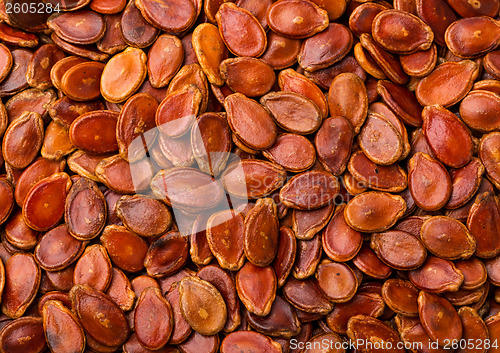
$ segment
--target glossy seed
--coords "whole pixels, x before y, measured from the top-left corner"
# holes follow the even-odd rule
[[[135,310],[134,319],[134,325],[137,338],[143,347],[152,350],[156,350],[160,349],[167,344],[173,329],[173,316],[172,309],[168,301],[161,295],[161,291],[156,288],[146,288],[142,293],[138,300]]]
[[[267,22],[270,28],[275,32],[286,37],[297,38],[306,38],[324,30],[328,25],[328,13],[312,2],[308,2],[301,0],[283,0],[273,4],[269,9],[267,13]]]
[[[373,191],[358,195],[348,203],[344,211],[346,221],[349,226],[356,230],[363,232],[377,232],[385,230],[393,226],[398,219],[402,217],[406,209],[406,204],[402,197],[382,192],[377,192]]]
[[[419,239],[408,233],[400,231],[391,230],[383,233],[372,233],[370,246],[381,260],[393,268],[407,270],[418,268],[424,263],[427,253],[425,247]],[[401,247],[405,249],[404,253],[400,252]]]
[[[41,272],[32,255],[28,253],[18,253],[11,256],[5,265],[5,269],[1,265],[0,274],[0,288],[2,288],[2,312],[8,316],[14,319],[21,317],[33,301],[40,286]]]
[[[99,110],[86,113],[81,115],[71,123],[69,134],[72,144],[81,150],[93,154],[106,154],[118,151],[118,144],[116,138],[116,126],[119,114],[115,112],[107,110]]]
[[[83,240],[89,240],[95,237],[101,232],[105,225],[106,221],[106,203],[103,195],[95,182],[85,178],[81,178],[74,183],[67,196],[65,204],[65,220],[68,226],[68,230],[76,239]]]
[[[181,281],[179,289],[180,295],[180,303],[181,311],[184,317],[189,324],[195,331],[204,335],[213,335],[220,331],[225,325],[227,318],[227,311],[225,303],[219,291],[210,283],[195,276],[185,278]]]
[[[260,99],[261,104],[268,109],[278,125],[289,132],[305,135],[309,134],[317,130],[321,123],[321,113],[318,107],[309,99],[299,94],[290,92],[271,92]]]
[[[272,267],[259,267],[247,262],[238,272],[236,275],[236,288],[240,299],[248,311],[259,316],[266,316],[270,311],[276,295],[277,282],[275,273]]]
[[[85,349],[85,337],[83,329],[74,314],[58,300],[47,300],[43,306],[42,312],[43,322],[43,326],[48,345],[51,350],[63,353],[83,353]]]
[[[65,201],[68,193],[71,187],[71,178],[65,173],[58,173],[41,180],[34,185],[28,193],[23,204],[23,215],[26,223],[35,230],[42,231],[46,231],[56,226],[60,221],[64,215]]]
[[[297,175],[291,178],[283,187],[280,192],[280,199],[286,206],[302,210],[315,209],[325,206],[333,201],[333,199],[337,196],[339,189],[339,184],[336,178],[332,175],[330,173],[318,171],[309,171]]]
[[[237,56],[250,57],[259,57],[264,51],[267,44],[267,38],[264,30],[258,20],[247,10],[229,2],[221,5],[216,15],[216,19],[221,37],[229,50]],[[241,35],[243,31],[247,35]]]
[[[115,103],[123,102],[136,92],[143,82],[146,76],[147,72],[146,64],[147,58],[143,51],[139,49],[130,47],[111,58],[105,66],[100,79],[100,89],[103,96],[107,101]],[[128,75],[123,75],[123,70],[127,71]]]
[[[86,248],[84,253],[77,262],[75,267],[73,280],[75,285],[84,284],[88,285],[100,291],[105,291],[111,282],[112,276],[112,271],[111,262],[105,248],[99,244],[95,244]]]
[[[130,332],[126,318],[122,310],[107,295],[100,292],[87,285],[75,285],[71,290],[69,294],[72,305],[72,309],[80,320],[81,325],[87,334],[87,339],[91,338],[99,344],[110,347],[114,346],[118,346],[126,342]]]
[[[159,238],[154,242],[150,246],[144,260],[144,265],[148,273],[152,277],[156,277],[167,276],[173,274],[183,267],[187,260],[189,252],[187,237],[177,232],[172,231],[167,233]]]
[[[457,291],[464,279],[463,273],[453,264],[453,262],[429,255],[425,263],[418,269],[410,271],[408,275],[409,280],[418,288],[425,291],[431,291],[435,293],[440,293],[448,291]]]
[[[147,67],[148,71],[149,81],[153,87],[158,88],[166,87],[170,81],[175,75],[181,67],[184,56],[184,50],[181,40],[172,35],[164,34],[158,37],[148,53]]]
[[[144,259],[148,250],[148,244],[144,239],[129,231],[124,226],[110,225],[105,228],[100,238],[100,242],[106,249],[112,262],[120,269],[132,273],[141,271],[144,267]]]
[[[47,346],[41,317],[24,317],[9,322],[4,327],[0,333],[0,351],[6,352],[15,351],[20,351],[30,353],[39,353],[44,351]]]
[[[423,21],[416,16],[403,11],[395,10],[385,10],[378,14],[374,19],[372,27],[373,38],[385,49],[391,52],[406,54],[422,50],[428,50],[434,38],[433,30]]]

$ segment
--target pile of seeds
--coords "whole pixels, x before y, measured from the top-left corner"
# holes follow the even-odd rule
[[[401,0],[372,2],[363,0],[83,0],[1,1],[0,6],[0,139],[0,294],[0,353],[166,352],[174,353],[500,352],[500,49],[499,0]]]

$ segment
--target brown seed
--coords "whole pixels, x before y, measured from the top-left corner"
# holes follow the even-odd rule
[[[485,135],[481,138],[480,143],[478,148],[479,152],[479,156],[484,166],[490,181],[498,188],[500,185],[500,170],[499,163],[500,157],[498,154],[498,143],[500,140],[500,132],[492,132],[492,133]]]
[[[294,176],[284,185],[280,192],[280,201],[288,207],[305,210],[320,208],[332,202],[339,192],[339,184],[337,179],[329,173],[320,171],[308,171]]]
[[[448,107],[456,103],[466,96],[472,87],[473,81],[477,78],[478,72],[478,66],[474,61],[467,60],[456,62],[447,62],[440,65],[430,74],[421,80],[417,85],[415,91],[418,100],[423,106],[438,104],[444,107]],[[444,83],[436,86],[437,82]]]
[[[63,125],[56,122],[52,121],[47,127],[45,131],[44,141],[41,149],[41,153],[42,157],[52,160],[61,160],[65,156],[73,152],[77,148],[73,145],[72,145],[69,139],[69,130]]]
[[[470,307],[462,307],[458,310],[458,314],[461,320],[463,327],[463,334],[462,339],[467,340],[477,340],[479,341],[488,339],[489,335],[488,330],[486,325],[479,315],[478,315],[477,311]],[[457,352],[464,353],[469,350],[460,348]]]
[[[409,160],[408,183],[411,195],[417,205],[421,208],[428,211],[437,210],[443,207],[449,200],[451,193],[451,179],[447,171],[441,163],[424,153],[419,152]]]
[[[443,259],[454,260],[460,258],[464,259],[468,258],[474,254],[476,247],[476,242],[474,238],[462,223],[449,217],[443,216],[436,216],[429,219],[423,223],[420,233],[423,242],[429,251]]]
[[[414,317],[418,315],[418,306],[417,302],[419,291],[411,282],[399,279],[389,279],[382,285],[382,296],[385,302],[392,310],[398,314],[410,317]]]
[[[268,112],[256,102],[243,96],[242,94],[236,93],[227,97],[224,103],[224,106],[227,112],[227,116],[229,125],[238,138],[252,149],[266,149],[270,147],[274,144],[277,135],[276,126]]]
[[[245,218],[244,233],[244,251],[247,259],[254,265],[264,267],[270,265],[274,259],[278,248],[278,236],[279,238],[277,211],[274,201],[270,198],[258,199],[256,204],[248,213]]]
[[[32,255],[28,253],[18,253],[11,256],[5,265],[5,270],[3,265],[0,266],[0,287],[2,294],[2,312],[8,316],[14,319],[21,317],[33,301],[39,288],[41,276],[41,272]]]
[[[281,346],[270,338],[258,332],[246,331],[239,331],[230,334],[223,339],[220,348],[220,353],[233,353],[257,351],[264,353],[277,353],[282,352]]]
[[[303,0],[284,0],[275,3],[268,9],[267,16],[267,22],[269,26],[274,32],[287,37],[300,39],[310,37],[328,27],[328,13],[312,2],[307,2]]]
[[[193,32],[192,43],[196,57],[201,67],[206,75],[209,82],[215,85],[222,85],[224,81],[218,68],[220,64],[229,54],[217,27],[208,23],[197,25]]]
[[[422,108],[415,97],[415,95],[407,89],[388,81],[378,81],[377,86],[377,91],[385,102],[398,117],[406,123],[412,126],[422,126],[422,121],[421,115],[422,113]]]
[[[425,247],[419,239],[408,233],[401,231],[392,230],[382,233],[374,233],[371,237],[371,247],[382,261],[393,268],[401,270],[410,270],[420,267],[425,261],[427,253]],[[400,251],[405,248],[404,252]]]
[[[366,340],[370,342],[383,342],[387,345],[391,345],[392,349],[389,351],[396,353],[406,352],[404,348],[400,348],[401,343],[399,335],[396,331],[379,320],[365,315],[357,315],[349,319],[348,325],[347,334],[350,339],[362,342]],[[359,347],[361,353],[370,353],[378,351],[376,348],[364,347]]]
[[[295,260],[296,254],[296,248],[297,248],[295,236],[293,232],[290,228],[285,227],[281,227],[280,229],[277,253],[272,265],[275,272],[277,278],[278,288],[282,287],[291,271]]]
[[[429,49],[434,39],[434,35],[430,27],[418,17],[405,11],[395,10],[384,10],[375,17],[372,26],[373,39],[385,49],[391,52],[402,54],[409,54],[413,52]]]
[[[348,169],[354,179],[361,185],[375,190],[391,192],[400,192],[406,189],[407,185],[407,176],[405,171],[396,164],[385,166],[378,165],[374,163],[361,151],[356,151],[351,155],[348,166]]]
[[[65,57],[65,54],[53,44],[45,44],[36,50],[32,56],[26,72],[26,77],[28,84],[32,87],[40,89],[46,89],[52,86],[50,75],[51,70],[54,64]]]
[[[403,152],[403,144],[402,137],[392,123],[379,114],[378,113],[370,112],[359,134],[359,144],[365,155],[372,161],[377,164],[384,165],[389,165],[399,160]]]
[[[219,175],[224,169],[228,160],[231,147],[230,136],[230,129],[226,119],[219,114],[213,113],[205,113],[198,118],[191,131],[191,146],[193,155],[197,162],[200,169],[206,173],[213,175]],[[213,136],[219,137],[215,140]]]
[[[184,65],[174,77],[168,87],[167,93],[169,94],[175,91],[181,90],[185,90],[189,85],[193,85],[201,91],[202,97],[200,109],[200,112],[205,112],[207,107],[209,90],[208,83],[205,75],[202,69],[199,64],[196,63],[188,65]]]
[[[322,254],[321,239],[317,233],[311,240],[298,240],[297,243],[296,257],[294,265],[292,274],[295,278],[300,279],[304,279],[311,276],[315,273]]]
[[[368,100],[365,86],[363,82],[356,74],[350,73],[342,73],[335,77],[331,85],[328,93],[329,111],[332,116],[343,116],[352,124],[355,135],[359,132],[366,118],[368,107]]]
[[[52,67],[50,71],[50,77],[51,81],[55,88],[61,89],[61,84],[62,78],[67,71],[71,68],[77,65],[89,61],[86,59],[81,57],[75,56],[69,56],[56,62]]]
[[[5,133],[3,138],[2,151],[5,162],[10,164],[13,168],[22,169],[26,168],[35,158],[42,145],[44,133],[43,128],[43,123],[39,114],[35,113],[25,112],[23,115],[10,124]]]
[[[72,304],[72,309],[80,320],[80,322],[87,335],[87,339],[93,339],[99,344],[109,347],[118,346],[126,342],[130,332],[126,318],[122,310],[105,294],[98,291],[87,285],[75,285],[71,290],[69,294]]]
[[[197,16],[198,12],[193,1],[187,0],[163,0],[159,1],[147,0],[140,0],[135,4],[140,10],[145,19],[156,27],[167,32],[174,33],[180,33],[191,27]]]
[[[370,34],[365,33],[360,35],[360,42],[363,47],[369,54],[377,66],[375,66],[378,70],[378,66],[384,72],[391,81],[397,84],[402,85],[406,84],[409,78],[403,70],[399,61],[395,56],[386,51],[378,44],[375,41]]]
[[[403,198],[397,195],[392,195],[388,193],[372,191],[358,195],[347,204],[344,211],[346,221],[349,226],[356,230],[363,232],[378,232],[386,230],[393,226],[398,219],[402,217],[406,209],[406,204]]]
[[[372,250],[367,242],[364,242],[361,248],[353,259],[353,264],[363,273],[371,277],[380,279],[384,279],[390,276],[393,269],[380,260],[376,253]]]
[[[48,19],[47,24],[54,32],[61,39],[74,44],[91,44],[97,42],[104,35],[105,25],[102,17],[98,14],[92,11],[84,10],[61,14],[55,14]]]
[[[0,47],[0,63],[2,63],[2,69],[0,72],[0,81],[2,81],[8,76],[11,71],[11,70],[13,63],[13,57],[11,53],[8,48],[4,45],[2,44]]]
[[[124,226],[110,225],[105,228],[100,238],[100,241],[107,251],[111,260],[116,266],[122,270],[133,273],[141,271],[144,267],[144,259],[148,250],[148,243],[143,239],[137,235],[129,231]]]
[[[202,98],[200,90],[195,85],[190,85],[179,91],[170,92],[160,104],[156,113],[156,123],[160,132],[169,137],[175,138],[183,135],[190,129],[200,110],[200,105]]]
[[[421,51],[406,55],[401,55],[400,57],[401,65],[403,69],[409,76],[416,77],[424,77],[431,73],[434,69],[437,61],[437,52],[436,45],[434,44],[427,50]]]
[[[485,16],[460,19],[447,28],[444,38],[449,49],[453,54],[461,58],[471,58],[486,53],[495,49],[500,43],[500,27],[496,21]],[[480,36],[478,41],[477,36]]]
[[[440,45],[445,45],[445,31],[452,23],[459,18],[446,1],[438,0],[427,1],[421,0],[416,0],[416,7],[418,15],[421,19],[431,27],[434,33],[436,43]]]
[[[132,309],[136,298],[135,294],[131,287],[131,283],[125,274],[120,270],[114,267],[113,266],[112,272],[113,272],[111,281],[106,292],[107,295],[117,304],[118,304],[123,311],[128,311]]]
[[[99,110],[86,113],[79,116],[76,120],[72,122],[69,132],[71,142],[78,148],[86,152],[93,154],[105,154],[118,151],[118,144],[116,138],[116,126],[119,114],[108,110]]]
[[[431,148],[438,159],[446,165],[454,168],[458,168],[465,165],[471,160],[474,148],[470,131],[467,128],[453,113],[439,106],[432,106],[424,108],[422,115],[424,121],[423,130],[425,136]]]
[[[73,237],[83,241],[93,239],[101,232],[105,225],[107,212],[105,198],[95,182],[85,178],[80,178],[72,186],[67,196],[65,204],[65,220],[69,231]]]
[[[129,1],[122,14],[121,20],[122,34],[127,44],[140,48],[144,48],[150,46],[158,36],[159,32],[159,29],[149,23],[143,16],[134,1]]]
[[[261,96],[269,92],[272,88],[275,82],[276,77],[272,67],[260,59],[245,57],[238,57],[227,59],[221,62],[219,67],[221,78],[233,92],[240,93],[248,97],[256,97]]]
[[[375,17],[381,12],[388,9],[387,4],[383,3],[378,3],[368,2],[361,4],[355,8],[353,10],[349,17],[349,27],[352,32],[357,36],[364,33],[372,34],[372,24]]]
[[[72,66],[62,77],[60,87],[64,94],[70,98],[77,101],[90,101],[99,98],[101,95],[99,84],[104,67],[105,67],[103,63],[88,61]]]
[[[333,216],[322,234],[322,244],[325,254],[334,261],[343,262],[350,260],[358,253],[362,245],[363,238],[361,233],[349,227],[344,218],[344,211],[345,205],[340,205]]]
[[[124,50],[127,46],[127,44],[122,33],[121,18],[122,18],[121,14],[110,14],[104,16],[104,20],[106,28],[104,35],[97,43],[97,47],[100,51],[110,55],[113,55],[120,51]],[[123,0],[123,1],[125,5],[125,1]]]
[[[336,303],[341,303],[349,301],[355,295],[358,285],[358,281],[355,274],[347,264],[332,262],[328,260],[324,260],[319,266],[316,272],[315,276],[322,291],[328,299]]]
[[[184,56],[184,50],[181,40],[172,35],[162,34],[155,42],[149,51],[147,65],[149,80],[152,86],[156,88],[166,87],[170,81],[175,75],[181,67]]]
[[[142,236],[151,237],[158,236],[166,232],[171,225],[172,221],[172,215],[165,205],[156,199],[144,197],[139,195],[135,195],[131,196],[124,196],[119,199],[116,205],[116,211],[118,216],[129,230]]]
[[[485,133],[491,132],[496,129],[500,122],[495,112],[500,108],[500,97],[493,92],[482,89],[478,90],[474,89],[460,102],[460,116],[464,123],[471,129]]]
[[[305,211],[294,209],[292,216],[293,229],[297,239],[305,240],[309,240],[313,238],[320,230],[324,228],[329,221],[335,209],[335,204],[331,204],[316,210],[309,210]]]
[[[319,160],[325,169],[336,176],[342,174],[345,170],[351,150],[353,135],[352,127],[348,120],[340,116],[334,116],[323,121],[323,122],[316,134],[314,142]]]
[[[452,192],[449,201],[445,207],[451,209],[459,208],[469,202],[479,188],[481,183],[483,172],[484,174],[485,169],[479,159],[474,156],[469,163],[461,168],[450,170],[450,175],[452,183]]]
[[[475,201],[470,210],[467,220],[467,227],[476,240],[477,246],[475,254],[479,257],[490,258],[496,256],[500,251],[500,243],[495,235],[498,234],[500,227],[500,209],[497,198],[490,193],[482,193],[477,196]]]
[[[44,305],[41,313],[43,318],[43,327],[49,348],[53,351],[64,353],[83,353],[85,349],[85,334],[78,320],[72,312],[58,300],[47,300]]]
[[[5,52],[0,56],[2,64],[6,65],[0,72],[0,78],[3,78],[0,84],[0,97],[11,95],[19,92],[28,87],[28,83],[26,77],[28,66],[32,56],[32,52],[25,49],[13,49],[11,53],[12,60],[8,60],[11,58]]]
[[[434,293],[440,293],[448,291],[457,291],[464,279],[463,273],[454,266],[453,262],[429,255],[425,263],[418,269],[410,271],[408,275],[409,280],[418,288],[425,291],[431,291]]]
[[[359,292],[349,302],[343,303],[338,303],[326,318],[327,325],[331,331],[344,335],[347,333],[349,319],[357,315],[366,315],[372,317],[379,317],[383,312],[385,305],[381,295],[374,293],[369,293]]]
[[[245,261],[244,252],[244,219],[243,215],[239,213],[235,213],[231,209],[214,213],[208,220],[206,227],[207,231],[206,236],[211,251],[214,255],[222,268],[232,270],[239,270]]]
[[[486,281],[487,277],[487,271],[486,267],[482,261],[474,257],[466,260],[461,260],[455,261],[455,265],[458,270],[462,271],[464,278],[461,288],[468,290],[476,289],[483,285]]]
[[[267,47],[264,53],[259,58],[270,65],[273,69],[277,70],[286,68],[294,64],[297,60],[297,56],[299,52],[301,43],[300,40],[284,37],[272,31],[268,31],[267,36]]]
[[[69,128],[72,122],[81,115],[88,112],[98,110],[104,110],[105,108],[104,104],[100,101],[78,102],[73,100],[68,97],[64,97],[51,103],[48,111],[52,119],[57,122]]]
[[[44,335],[44,331],[41,317],[24,317],[9,322],[4,327],[0,333],[0,351],[5,352],[15,352],[38,353],[43,352],[46,348],[46,339]]]
[[[13,246],[19,249],[30,250],[34,248],[37,243],[40,233],[30,228],[26,223],[21,209],[16,209],[10,218],[5,224],[3,235],[5,237],[4,241],[6,241]]]
[[[103,183],[109,188],[118,193],[125,194],[131,194],[142,191],[149,188],[150,183],[154,175],[153,167],[146,159],[130,164],[118,155],[116,155],[111,157],[103,159],[99,162],[95,168],[95,174],[99,181]]]
[[[209,213],[200,213],[196,218],[192,226],[189,237],[190,247],[190,252],[191,260],[195,263],[199,265],[207,265],[213,259],[213,255],[211,251],[208,243],[207,234],[207,222],[211,214]]]
[[[302,44],[301,49],[298,55],[298,61],[300,66],[305,70],[310,71],[314,71],[325,68],[343,59],[350,50],[353,43],[353,37],[348,28],[341,24],[331,23],[325,30],[305,40]]]
[[[152,129],[156,127],[155,116],[158,106],[156,99],[150,95],[145,93],[139,93],[127,100],[120,113],[116,127],[116,138],[119,149],[120,156],[130,162],[134,162],[140,160],[146,153],[146,146],[150,146],[155,138],[157,131]]]
[[[418,306],[419,316],[423,326],[431,338],[433,340],[441,342],[445,340],[460,340],[462,337],[463,330],[461,322],[457,312],[450,302],[443,298],[433,294],[423,291],[421,291],[418,298]]]
[[[263,151],[263,155],[271,161],[280,165],[289,171],[296,172],[304,171],[310,168],[315,163],[315,152],[314,147],[308,139],[302,136],[294,134],[282,134],[277,139],[274,145],[269,149]]]
[[[316,279],[310,278],[303,280],[297,280],[291,275],[287,280],[283,288],[283,294],[286,300],[291,303],[294,307],[307,313],[325,315],[332,311],[334,304],[326,298],[320,288]]]
[[[240,269],[236,275],[236,288],[240,299],[243,303],[248,311],[258,316],[266,316],[270,311],[276,295],[277,282],[275,273],[272,267],[258,267],[247,261],[244,266]]]
[[[267,45],[267,40],[265,32],[258,20],[247,10],[229,2],[221,5],[216,15],[216,18],[219,29],[220,35],[229,50],[237,56],[250,57],[258,57],[263,53]],[[247,34],[241,35],[243,33]]]
[[[1,177],[0,180],[0,199],[3,199],[2,204],[0,207],[0,224],[3,224],[7,219],[11,213],[14,207],[15,202],[14,195],[14,189],[10,182],[5,178]]]
[[[35,259],[42,269],[53,271],[61,270],[67,267],[77,260],[82,254],[84,250],[85,243],[82,242],[72,237],[68,231],[66,225],[60,225],[43,235],[40,239],[34,251]]]
[[[129,47],[122,52],[112,57],[105,66],[100,79],[100,89],[101,93],[106,100],[113,103],[118,103],[123,102],[128,99],[131,95],[135,93],[142,84],[146,76],[147,72],[146,62],[147,60],[146,54],[140,49]],[[128,75],[122,75],[126,71]]]
[[[42,231],[48,230],[57,225],[64,215],[64,205],[66,197],[71,187],[71,181],[69,176],[65,173],[56,173],[49,177],[42,179],[34,185],[28,193],[23,204],[23,215],[26,222],[29,226],[35,230]]]
[[[192,166],[195,162],[192,149],[190,145],[190,134],[188,133],[180,137],[176,138],[171,138],[160,133],[157,141],[160,151],[165,158],[174,166],[179,167],[188,167]],[[142,147],[141,145],[141,149],[146,150]]]
[[[189,168],[176,167],[168,170],[163,170],[157,173],[151,182],[151,188],[156,196],[170,206],[181,209],[199,210],[209,209],[216,205],[222,200],[223,194],[223,189],[219,182],[215,180],[211,177],[195,169]],[[189,192],[186,192],[186,187],[189,187]]]
[[[300,94],[314,102],[320,110],[323,118],[327,117],[328,113],[328,104],[325,96],[321,90],[308,78],[292,69],[287,69],[280,72],[278,76],[278,80],[279,86],[282,91],[292,92]]]
[[[177,282],[172,285],[170,291],[164,296],[170,304],[172,308],[173,318],[173,329],[169,341],[170,344],[178,344],[183,342],[187,340],[191,333],[193,332],[190,325],[184,318],[181,312],[180,303],[179,282]]]
[[[171,335],[173,327],[173,316],[172,309],[168,301],[162,295],[160,290],[156,288],[146,288],[142,293],[135,307],[134,321],[135,331],[138,339],[142,346],[151,350],[157,350],[166,345]]]
[[[144,260],[144,265],[148,273],[152,277],[156,277],[167,276],[173,274],[183,267],[186,262],[189,255],[188,240],[185,236],[177,232],[172,231],[162,236],[152,243],[149,248]]]
[[[86,248],[84,254],[79,259],[75,267],[73,280],[75,285],[81,285],[86,284],[100,291],[105,291],[111,282],[112,272],[111,262],[105,248],[97,243]]]
[[[195,276],[191,276],[183,279],[180,283],[179,289],[180,295],[180,303],[181,311],[185,319],[196,332],[205,335],[212,335],[222,330],[226,322],[227,316],[227,310],[223,299],[219,291],[210,283]]]

